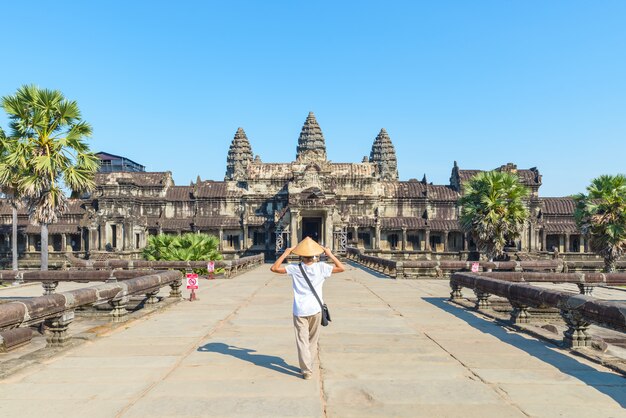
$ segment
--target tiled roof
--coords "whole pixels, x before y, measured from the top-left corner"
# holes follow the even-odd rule
[[[386,195],[390,197],[401,198],[426,198],[433,200],[452,200],[456,201],[459,197],[459,194],[455,190],[448,186],[425,184],[421,182],[413,181],[406,182],[390,182],[385,185],[387,191]]]
[[[547,233],[580,233],[580,231],[574,222],[568,222],[564,222],[548,223],[544,224],[544,231]]]
[[[80,229],[77,225],[65,224],[52,224],[48,225],[48,235],[55,234],[76,234],[80,233]],[[28,234],[41,234],[41,227],[38,225],[34,225],[30,224],[22,231]]]
[[[234,193],[228,191],[228,186],[226,182],[221,182],[205,181],[196,185],[195,196],[197,198],[205,198],[222,197],[226,197]]]
[[[537,177],[537,172],[533,170],[529,169],[518,169],[513,172],[518,176],[521,183],[528,186],[531,185],[535,185],[539,184],[539,180]],[[486,170],[480,170],[458,169],[459,179],[461,184],[469,180],[474,176],[479,173]],[[498,167],[500,168],[494,169],[497,171],[503,171],[503,167]]]
[[[193,186],[173,186],[168,188],[166,194],[166,201],[192,201]]]
[[[547,197],[545,198],[541,198],[542,208],[544,214],[553,215],[573,215],[576,205],[573,198],[569,197]]]
[[[381,226],[386,229],[393,228],[399,228],[420,229],[425,227],[425,219],[416,217],[395,217],[391,218],[381,218]]]
[[[209,227],[213,228],[226,227],[240,227],[240,222],[239,218],[233,217],[219,216],[217,217],[196,217],[194,220],[196,226],[201,228],[205,228]]]
[[[449,220],[433,219],[427,220],[420,217],[395,217],[391,218],[381,218],[381,226],[386,229],[393,228],[422,229],[428,227],[433,231],[456,231],[460,230],[460,226],[457,220]]]
[[[191,224],[193,220],[188,218],[186,219],[164,219],[160,220],[160,227],[165,231],[179,231],[177,230],[186,231],[191,231]]]

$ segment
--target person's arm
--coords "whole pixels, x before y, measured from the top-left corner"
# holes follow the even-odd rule
[[[295,247],[289,247],[291,248],[287,248],[271,267],[270,270],[273,272],[281,274],[285,274],[287,273],[286,269],[282,264],[283,262],[289,255]]]
[[[324,253],[325,253],[327,257],[331,259],[335,265],[333,268],[332,273],[338,273],[346,271],[344,266],[331,251],[330,248],[326,247],[324,249]]]

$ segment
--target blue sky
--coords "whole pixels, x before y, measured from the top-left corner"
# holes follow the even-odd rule
[[[594,176],[625,172],[626,130],[626,2],[620,1],[353,1],[307,1],[203,1],[9,2],[1,5],[3,35],[0,95],[12,94],[22,83],[57,89],[78,102],[84,117],[93,125],[92,149],[127,156],[154,171],[171,170],[177,185],[186,185],[198,175],[203,179],[223,180],[227,150],[238,126],[245,128],[254,152],[266,162],[291,162],[295,157],[298,134],[309,111],[314,111],[325,136],[329,159],[336,162],[359,162],[368,154],[379,129],[385,126],[397,151],[400,178],[422,178],[424,173],[435,184],[447,184],[454,159],[461,168],[490,169],[512,161],[520,168],[538,167],[543,176],[542,196],[559,196],[582,192]],[[6,116],[0,111],[0,125],[7,128]]]

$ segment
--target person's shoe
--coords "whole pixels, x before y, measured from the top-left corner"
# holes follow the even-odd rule
[[[305,380],[310,380],[312,377],[312,372],[303,372],[302,377]]]

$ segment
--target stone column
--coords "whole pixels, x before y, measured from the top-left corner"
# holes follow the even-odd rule
[[[327,210],[325,214],[324,225],[324,246],[331,247],[332,251],[336,251],[338,249],[334,247],[333,232],[333,225],[332,220],[331,211]]]
[[[358,249],[358,226],[354,226],[353,229],[353,231],[354,237],[353,237],[356,242],[356,246]]]
[[[430,242],[430,229],[426,229],[425,232],[425,251],[431,251]]]
[[[548,251],[546,247],[547,247],[547,235],[545,227],[542,231],[542,251]]]
[[[298,231],[297,224],[298,226],[298,221],[299,211],[295,210],[291,210],[290,241],[289,246],[292,246],[296,245],[299,241]]]
[[[124,223],[123,227],[124,229],[124,238],[123,249],[126,250],[131,250],[135,249],[135,245],[133,237],[133,226],[131,222],[127,222],[129,223]]]
[[[402,251],[406,251],[407,237],[407,228],[402,228],[402,243],[401,247]]]
[[[565,235],[565,245],[564,252],[569,252],[570,250],[570,235],[571,234],[567,233]]]
[[[223,250],[223,245],[224,233],[223,228],[220,228],[219,231],[219,251],[222,252]]]
[[[61,234],[61,252],[67,252],[67,235],[65,234]]]
[[[381,240],[381,233],[380,224],[376,223],[375,230],[375,241],[373,244],[375,245],[371,246],[375,249],[380,250],[381,248],[380,244]]]
[[[248,249],[249,248],[248,241],[249,241],[248,237],[249,229],[247,223],[244,223],[243,226],[243,231],[242,248],[244,251]]]
[[[88,229],[89,249],[90,251],[94,251],[99,249],[98,246],[98,232],[97,227],[91,227]]]
[[[449,231],[445,231],[444,234],[443,245],[444,243],[444,252],[447,252],[448,250],[448,245]]]
[[[469,233],[464,233],[463,235],[462,233],[463,245],[463,249],[464,251],[468,251],[469,249]]]

